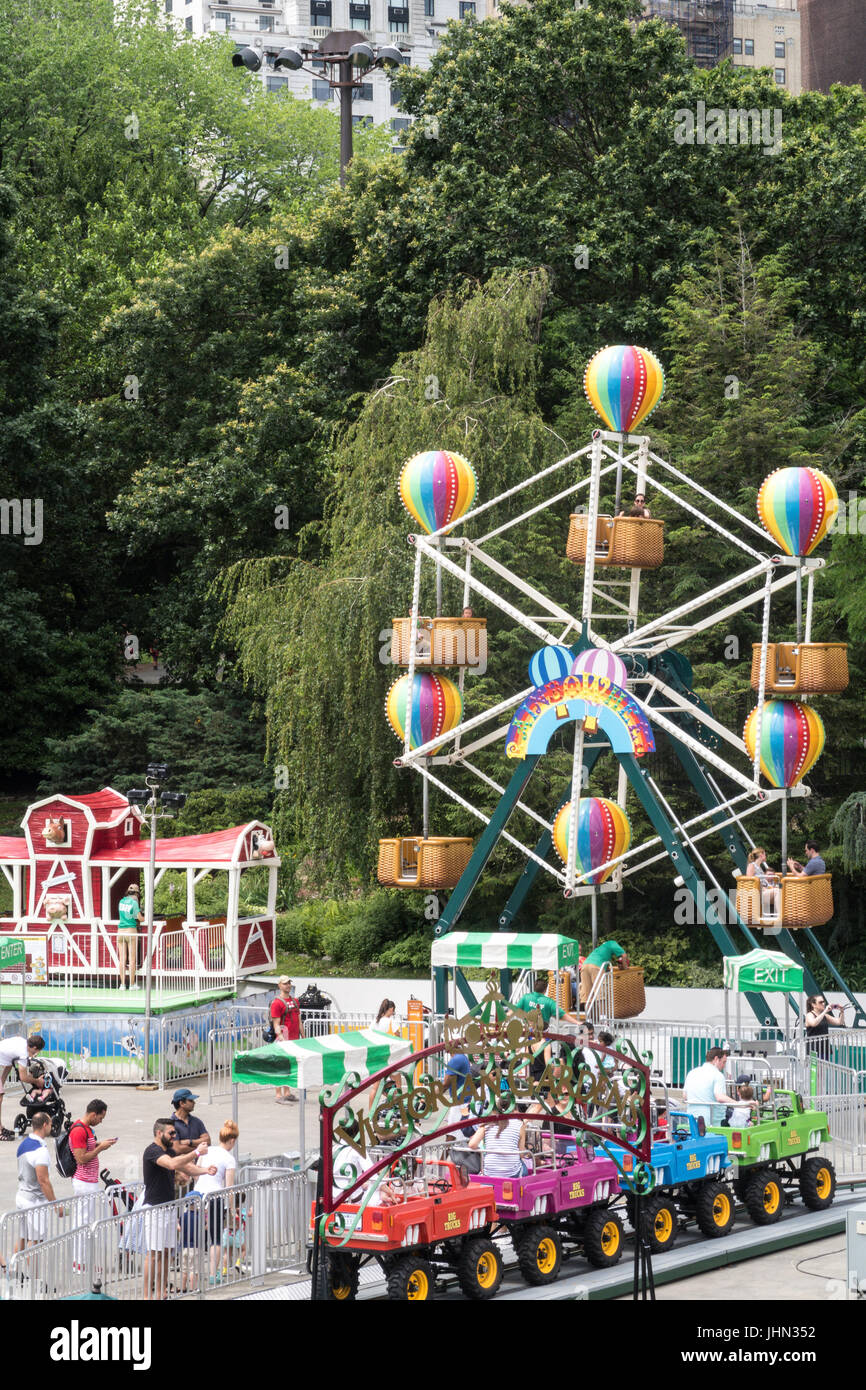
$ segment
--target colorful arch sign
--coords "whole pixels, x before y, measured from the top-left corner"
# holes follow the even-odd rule
[[[553,733],[566,722],[595,717],[615,753],[631,753],[639,757],[655,750],[654,737],[648,721],[637,701],[625,690],[605,677],[582,673],[553,680],[533,691],[517,709],[509,727],[506,745],[506,756],[516,758],[545,753]]]

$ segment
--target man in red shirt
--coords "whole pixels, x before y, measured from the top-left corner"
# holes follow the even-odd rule
[[[293,983],[289,977],[283,975],[278,982],[278,993],[270,1007],[270,1014],[277,1041],[293,1041],[303,1036],[303,1027],[301,1021],[299,1003],[293,992]],[[278,1087],[276,1091],[276,1102],[285,1104],[296,1102],[298,1098],[292,1092],[290,1087]]]

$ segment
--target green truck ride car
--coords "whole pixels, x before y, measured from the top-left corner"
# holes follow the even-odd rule
[[[835,1197],[836,1177],[832,1163],[817,1153],[820,1145],[830,1139],[827,1114],[819,1110],[805,1109],[800,1095],[793,1091],[775,1089],[771,1084],[760,1085],[761,1102],[754,1121],[746,1128],[709,1127],[707,1132],[727,1136],[734,1190],[746,1207],[752,1220],[759,1225],[772,1224],[779,1219],[786,1204],[793,1201],[797,1190],[805,1205],[812,1210],[823,1210],[831,1205]]]

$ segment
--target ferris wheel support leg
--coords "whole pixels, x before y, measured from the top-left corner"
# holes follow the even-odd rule
[[[467,866],[450,896],[447,904],[436,925],[435,934],[439,938],[454,928],[510,817],[525,789],[542,754],[534,754],[520,761],[474,849]],[[444,1013],[447,1006],[444,986],[437,971],[434,977],[435,1010]]]
[[[540,865],[534,860],[528,860],[498,919],[499,930],[510,930],[521,909],[523,904],[539,873]],[[550,829],[543,831],[534,848],[536,856],[540,859],[546,859],[552,845],[552,833]],[[605,749],[599,747],[586,747],[584,753],[584,765],[587,770],[587,776],[591,775],[594,765]],[[557,807],[553,819],[567,802],[567,795]]]
[[[705,883],[696,870],[682,841],[668,820],[648,783],[636,757],[632,754],[621,753],[617,755],[639,800],[661,840],[676,870],[694,899],[699,918],[706,926],[724,956],[738,954],[737,948],[726,926],[719,917],[715,904],[709,897]],[[775,1017],[761,994],[749,992],[747,999],[759,1023],[763,1026],[775,1026]]]

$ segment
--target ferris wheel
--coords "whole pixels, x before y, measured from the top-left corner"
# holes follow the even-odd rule
[[[499,915],[499,930],[510,931],[539,873],[553,881],[567,898],[590,897],[595,945],[597,898],[666,858],[724,957],[740,952],[733,931],[754,947],[768,934],[803,968],[808,990],[821,992],[800,947],[805,938],[866,1027],[866,1017],[815,933],[833,914],[831,874],[786,872],[788,802],[811,794],[803,779],[824,749],[824,727],[813,700],[848,686],[846,644],[814,641],[812,629],[814,578],[826,563],[814,553],[836,515],[838,500],[832,481],[816,468],[790,467],[774,471],[757,489],[757,521],[652,450],[649,435],[637,432],[664,394],[664,372],[654,353],[636,346],[611,346],[598,351],[585,369],[584,390],[603,423],[588,443],[495,497],[480,501],[474,467],[460,454],[431,450],[406,461],[399,478],[400,497],[420,528],[407,537],[416,554],[409,615],[393,618],[392,661],[406,669],[389,690],[385,711],[403,747],[395,763],[423,779],[423,833],[380,841],[378,877],[383,884],[408,889],[453,890],[435,929],[438,937],[453,930],[499,841],[515,846],[526,863]],[[760,612],[761,640],[753,646],[750,683],[756,701],[741,734],[720,723],[693,687],[688,641],[752,608]],[[660,498],[668,515],[685,512],[697,535],[712,533],[743,557],[740,572],[653,617],[641,617],[642,575],[664,567],[665,521],[652,514]],[[581,583],[558,603],[492,553],[490,543],[567,499],[574,501],[564,545]],[[465,674],[487,665],[487,629],[472,607],[479,600],[536,639],[526,684],[477,714],[464,708]],[[750,816],[779,804],[782,871],[777,878],[747,873]],[[571,780],[554,806],[532,802],[532,775],[563,728],[571,749]],[[694,813],[678,816],[653,773],[656,736],[662,732],[693,794]],[[478,838],[430,835],[430,791],[454,801],[480,823]],[[602,756],[618,764],[607,797],[588,794],[589,775]],[[792,633],[774,628],[774,600],[794,587],[796,619]],[[703,851],[715,837],[732,860],[731,883],[720,882]],[[475,755],[498,744],[511,777],[489,775]],[[442,613],[443,574],[463,588],[462,613]],[[506,827],[515,810],[535,824],[538,840],[526,844]],[[435,573],[436,614],[421,613],[422,578],[430,566]],[[634,844],[629,810],[641,806],[653,833]],[[774,1016],[761,995],[747,996],[760,1023],[773,1024]],[[436,972],[436,1007],[444,1008],[444,982]],[[466,773],[479,790],[476,800],[465,794]],[[457,979],[467,1002],[475,1001],[466,981]]]

